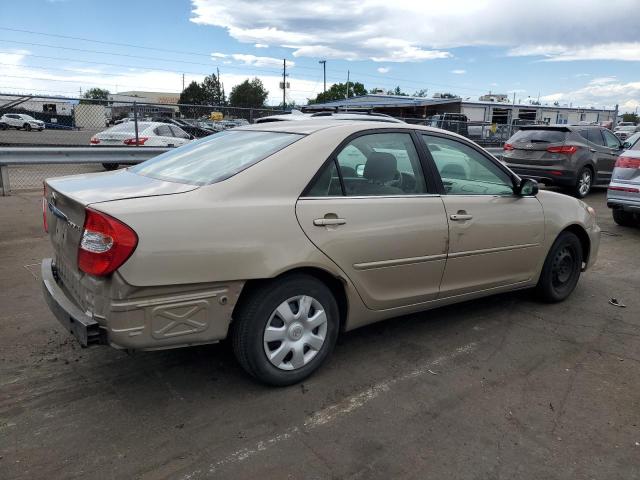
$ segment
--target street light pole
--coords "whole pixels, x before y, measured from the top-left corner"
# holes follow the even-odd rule
[[[326,59],[324,60],[320,60],[319,63],[323,65],[323,93],[326,94]]]

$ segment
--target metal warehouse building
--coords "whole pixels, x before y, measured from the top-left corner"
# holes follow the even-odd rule
[[[558,124],[576,124],[580,122],[602,122],[615,121],[617,114],[617,110],[545,105],[517,104],[489,101],[478,101],[464,100],[460,98],[433,98],[372,94],[318,104],[312,104],[304,107],[304,111],[309,111],[333,109],[364,109],[387,114],[400,118],[411,119],[426,119],[436,114],[451,113],[465,114],[470,122],[479,122],[491,124],[509,124],[518,119],[522,120]]]

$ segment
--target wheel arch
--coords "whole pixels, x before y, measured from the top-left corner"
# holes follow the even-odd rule
[[[328,287],[334,296],[339,309],[340,332],[344,331],[346,326],[349,308],[348,299],[345,286],[344,281],[330,272],[321,268],[315,267],[296,267],[281,273],[275,277],[264,279],[251,279],[246,281],[235,305],[232,314],[232,320],[236,311],[243,303],[245,299],[258,289],[283,278],[295,274],[304,274],[318,279]]]
[[[586,266],[588,263],[591,251],[591,242],[588,234],[585,228],[578,224],[571,224],[566,227],[557,234],[556,239],[564,232],[570,232],[576,235],[580,242],[583,252],[583,262]]]

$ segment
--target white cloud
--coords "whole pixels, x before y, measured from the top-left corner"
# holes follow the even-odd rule
[[[254,47],[257,48],[269,48],[269,45],[264,44],[260,43],[258,43],[254,44]]]
[[[596,83],[592,82],[583,87],[577,89],[549,94],[541,97],[541,101],[548,102],[572,103],[575,105],[613,108],[617,102],[620,106],[621,111],[626,111],[633,110],[640,102],[640,81],[628,82],[620,82],[612,77],[603,77],[605,78],[593,80],[605,80]]]
[[[238,53],[228,54],[217,52],[215,52],[210,55],[216,60],[221,59],[232,59],[244,65],[259,67],[282,67],[283,63],[283,59],[274,58],[274,57],[257,56],[250,54],[244,54]],[[291,68],[296,65],[293,61],[287,61],[287,67]],[[222,63],[228,64],[232,62],[227,60]]]
[[[600,85],[612,83],[616,81],[616,77],[614,76],[609,76],[605,77],[597,77],[592,79],[589,83],[591,85]]]
[[[390,68],[388,67],[378,67],[376,71],[382,74],[385,74],[389,72],[390,70]]]
[[[635,61],[640,61],[640,42],[612,42],[608,43],[601,43],[590,45],[574,45],[576,46],[558,44],[556,45],[527,45],[513,48],[508,51],[508,56],[539,56],[544,57],[544,61],[554,62],[565,61],[604,60]]]
[[[427,9],[422,2],[403,0],[392,2],[385,0],[325,0],[321,2],[283,2],[279,0],[262,0],[258,9],[251,0],[192,0],[192,22],[203,25],[212,25],[226,29],[230,36],[241,42],[295,47],[298,56],[319,57],[321,52],[331,58],[370,59],[387,62],[408,62],[445,58],[450,55],[446,49],[469,46],[494,46],[511,48],[510,55],[526,56],[537,55],[551,61],[589,59],[640,60],[640,12],[636,0],[609,0],[605,9],[601,2],[578,0],[538,0],[534,3],[509,0],[451,0],[447,2],[430,2]],[[563,21],[549,21],[555,18]]]
[[[452,72],[450,73],[458,75],[463,75],[467,73],[467,71],[463,69],[455,69],[450,71]]]

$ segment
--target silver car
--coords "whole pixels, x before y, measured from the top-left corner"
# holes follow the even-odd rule
[[[636,226],[640,225],[640,132],[628,138],[625,144],[626,149],[620,156],[616,162],[611,181],[607,191],[607,205],[611,208],[614,221],[621,226]]]

